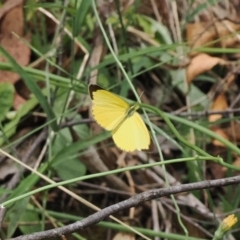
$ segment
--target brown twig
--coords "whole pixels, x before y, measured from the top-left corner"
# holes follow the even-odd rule
[[[93,225],[97,223],[111,215],[122,210],[132,208],[130,207],[135,207],[144,202],[159,198],[164,196],[168,196],[174,194],[209,188],[222,186],[226,186],[235,184],[240,183],[240,176],[233,177],[220,179],[204,181],[175,186],[168,188],[164,188],[151,190],[134,196],[128,199],[113,205],[101,210],[101,211],[97,212],[82,220],[66,226],[55,229],[40,232],[21,236],[14,238],[8,240],[37,240],[51,238],[60,236],[84,229]]]

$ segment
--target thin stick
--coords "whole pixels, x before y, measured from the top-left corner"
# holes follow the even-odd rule
[[[185,192],[196,190],[206,189],[214,187],[233,185],[234,184],[240,183],[240,176],[233,177],[220,179],[204,181],[174,186],[169,188],[165,188],[150,190],[132,197],[128,199],[118,203],[105,208],[98,212],[97,212],[82,220],[66,226],[51,230],[44,231],[36,233],[30,234],[9,239],[10,240],[37,240],[56,237],[75,232],[84,229],[93,225],[99,222],[104,219],[110,215],[123,210],[135,207],[144,202],[170,195]],[[176,239],[180,240],[189,239],[197,239],[184,236],[182,237],[178,235],[178,238],[174,237],[170,237],[171,234],[164,233],[160,233],[163,237],[167,237],[171,239]]]

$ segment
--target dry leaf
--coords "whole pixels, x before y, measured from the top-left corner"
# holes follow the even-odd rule
[[[232,22],[228,20],[222,20],[224,21],[214,22],[201,22],[189,24],[187,26],[187,32],[186,32],[188,43],[192,48],[196,48],[207,44],[213,41],[217,39],[220,39],[220,45],[218,41],[219,46],[229,47],[234,46],[237,42],[238,44],[238,40],[235,33],[240,29],[240,24],[237,24]],[[211,45],[207,45],[208,47]]]
[[[17,109],[26,102],[26,99],[25,99],[20,95],[15,92],[14,99],[14,109]]]
[[[220,93],[215,99],[212,105],[211,110],[216,111],[223,111],[227,109],[228,107],[228,105],[226,97],[224,93]],[[222,115],[220,114],[213,114],[215,115],[210,115],[208,119],[210,123],[211,122],[216,122],[214,121],[218,120],[222,118]]]
[[[0,20],[4,15],[4,14],[11,10],[13,8],[23,3],[23,0],[9,0],[5,1],[5,2],[3,6],[1,6],[0,13]]]
[[[212,57],[204,53],[201,53],[193,58],[187,68],[187,80],[189,84],[191,83],[194,78],[202,73],[203,73],[210,70],[211,69],[217,64],[222,64],[222,65],[226,64],[226,62],[220,58],[216,57]]]
[[[211,174],[212,174],[214,179],[217,179],[224,178],[226,175],[227,168],[222,166],[218,164],[213,162],[209,162],[208,165],[209,169],[211,170]]]
[[[228,136],[231,142],[239,143],[240,141],[240,137],[239,133],[240,129],[240,123],[239,125],[238,121],[232,121],[230,125],[231,126],[229,126],[226,128],[224,130]]]
[[[135,236],[134,235],[129,233],[124,233],[120,232],[118,233],[114,236],[113,240],[135,240]]]
[[[223,129],[217,128],[216,129],[212,129],[212,131],[219,135],[227,140],[229,140],[229,137],[228,136]],[[216,146],[226,147],[225,146],[225,145],[216,139],[213,139],[212,144]]]
[[[28,46],[15,36],[14,36],[12,32],[16,33],[19,37],[23,37],[24,25],[24,19],[23,14],[22,5],[19,5],[6,13],[1,23],[0,30],[1,35],[0,44],[20,65],[24,66],[28,64],[30,59],[30,54],[31,52]],[[0,82],[11,82],[13,85],[19,78],[19,74],[8,71],[0,71]],[[20,96],[16,96],[17,93],[15,93],[14,106],[15,110],[19,108],[20,104],[24,103],[24,99]],[[0,62],[7,62],[7,60],[4,56],[0,55]],[[29,37],[25,37],[25,40],[29,41]],[[18,100],[21,99],[21,101]]]
[[[230,126],[225,127],[220,129],[219,127],[216,127],[211,130],[220,135],[224,138],[236,144],[238,144],[240,141],[240,135],[238,134],[240,130],[240,124],[238,122],[232,121],[230,125]],[[213,141],[219,146],[225,146],[221,143],[220,143],[216,140]]]
[[[240,167],[240,157],[237,157],[233,163],[234,166],[236,167]]]

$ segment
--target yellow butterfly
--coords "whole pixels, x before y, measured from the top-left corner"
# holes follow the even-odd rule
[[[140,115],[135,111],[138,109],[138,105],[132,105],[128,104],[125,100],[115,94],[108,91],[98,86],[99,85],[89,84],[89,93],[93,104],[92,108],[93,116],[98,124],[108,131],[112,131],[112,136],[115,143],[120,149],[127,151],[132,151],[136,150],[149,149],[150,141],[150,136],[146,126],[143,121]]]

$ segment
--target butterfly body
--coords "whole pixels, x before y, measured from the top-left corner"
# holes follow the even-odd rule
[[[112,136],[114,141],[117,146],[123,150],[128,151],[140,150],[144,149],[148,149],[150,144],[150,136],[148,131],[140,115],[135,111],[138,109],[138,105],[130,105],[123,99],[117,95],[106,90],[94,84],[89,84],[89,91],[93,104],[92,108],[93,116],[98,124],[107,130],[112,132]]]

